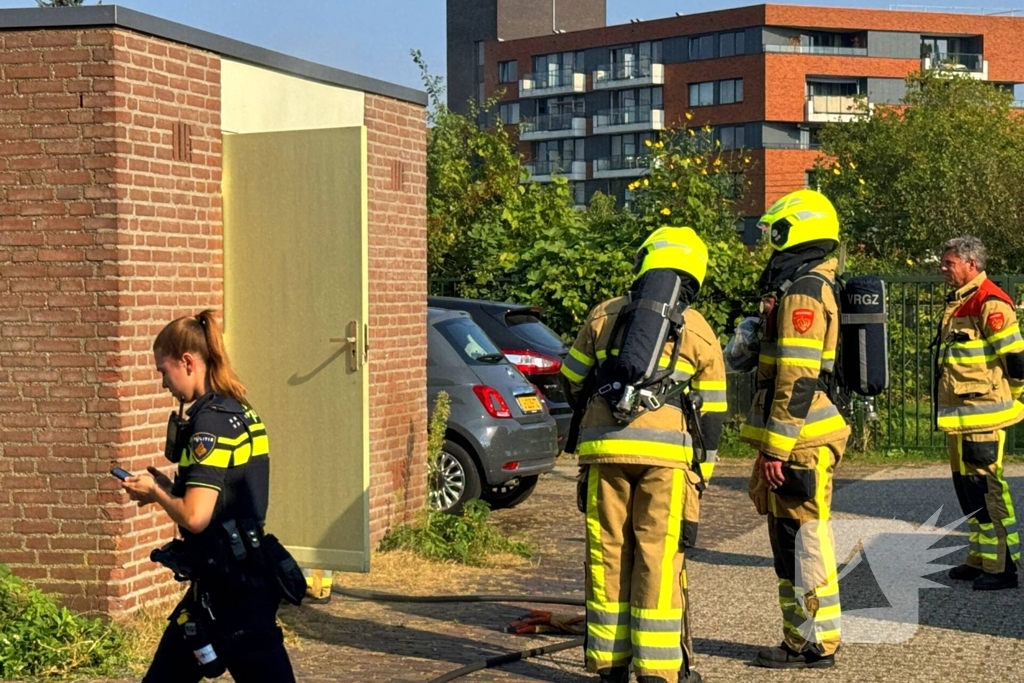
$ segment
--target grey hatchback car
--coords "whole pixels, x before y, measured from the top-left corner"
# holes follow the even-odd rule
[[[431,505],[436,509],[458,513],[468,499],[482,498],[494,507],[510,507],[523,501],[533,492],[540,474],[552,470],[558,451],[556,422],[547,409],[545,400],[466,312],[428,308],[427,384],[429,408],[432,412],[438,392],[445,391],[450,397],[451,412],[439,464],[436,492],[431,495]]]

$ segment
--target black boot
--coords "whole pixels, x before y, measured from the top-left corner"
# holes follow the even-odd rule
[[[834,666],[835,662],[834,655],[821,655],[816,648],[810,647],[802,652],[796,652],[784,643],[777,647],[761,649],[758,653],[753,664],[760,667],[785,669],[826,668]]]
[[[598,671],[599,680],[603,683],[629,683],[629,666],[621,666],[602,669]]]
[[[702,683],[702,676],[694,669],[688,669],[684,668],[680,670],[678,678],[678,683]]]
[[[659,676],[655,676],[645,675],[637,678],[637,683],[669,683],[665,679]]]
[[[984,573],[982,569],[965,564],[962,564],[950,569],[947,573],[948,578],[953,580],[972,581],[976,579]]]
[[[1018,588],[1018,581],[1016,567],[1015,563],[1007,556],[1004,571],[998,574],[991,574],[983,573],[974,580],[972,589],[982,591],[991,591]]]

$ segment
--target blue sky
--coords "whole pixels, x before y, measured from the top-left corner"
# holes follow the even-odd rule
[[[445,0],[116,0],[105,0],[105,4],[116,4],[306,59],[392,82],[415,87],[420,87],[418,72],[408,56],[411,48],[421,49],[432,72],[443,76],[445,72]],[[695,4],[672,0],[608,0],[608,23],[626,23],[632,18],[650,19],[671,16],[678,11],[692,14]],[[886,2],[827,0],[812,1],[788,0],[788,4],[827,4],[832,6],[890,8]],[[707,0],[698,6],[701,11],[756,4],[752,2],[731,2],[727,0]],[[0,8],[36,6],[34,0],[0,0]],[[983,5],[975,0],[956,0],[957,7]],[[1024,4],[1021,0],[1011,0],[1019,10]]]

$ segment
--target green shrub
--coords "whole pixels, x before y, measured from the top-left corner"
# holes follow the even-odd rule
[[[425,558],[438,561],[452,561],[473,566],[482,566],[490,555],[508,553],[527,558],[532,557],[532,548],[526,543],[509,539],[489,520],[490,508],[481,500],[471,500],[464,504],[462,515],[458,516],[436,511],[425,511],[415,524],[398,526],[388,532],[379,545],[380,552],[396,550],[409,550]]]
[[[106,676],[123,674],[128,666],[127,648],[121,628],[114,624],[74,614],[66,608],[58,606],[53,599],[13,576],[6,566],[0,564],[0,679],[16,679],[41,676],[59,677],[74,674],[90,674]]]

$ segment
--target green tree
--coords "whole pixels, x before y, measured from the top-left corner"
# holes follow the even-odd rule
[[[826,125],[821,135],[823,155],[816,164],[816,184],[835,202],[845,234],[853,244],[853,251],[869,258],[880,257],[899,267],[933,267],[925,257],[936,254],[943,241],[961,234],[974,234],[992,247],[990,270],[1016,270],[1024,255],[1024,117],[1011,108],[1012,93],[985,82],[958,76],[943,76],[930,72],[910,75],[907,95],[900,106],[876,106],[873,114],[852,122]]]

